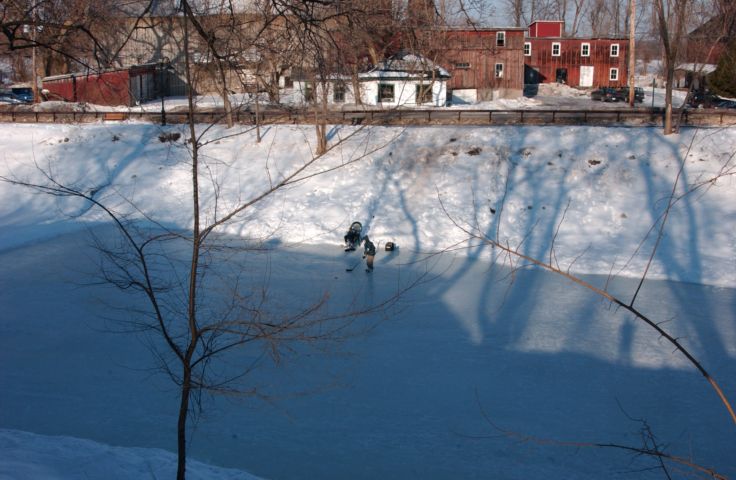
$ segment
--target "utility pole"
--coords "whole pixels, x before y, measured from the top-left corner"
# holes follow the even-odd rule
[[[629,77],[628,81],[629,87],[629,105],[634,108],[635,102],[635,70],[636,66],[635,47],[635,13],[636,11],[635,0],[629,0],[629,63],[628,67],[629,71]]]
[[[31,36],[33,45],[32,48],[32,74],[31,85],[33,97],[33,103],[37,103],[39,100],[38,77],[37,54],[37,45],[36,47],[37,39],[37,17],[35,7],[32,8],[31,15]]]

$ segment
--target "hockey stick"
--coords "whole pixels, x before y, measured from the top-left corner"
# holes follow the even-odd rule
[[[361,262],[362,264],[362,259],[359,259],[355,264],[348,268],[346,268],[347,273],[348,272],[352,272]]]

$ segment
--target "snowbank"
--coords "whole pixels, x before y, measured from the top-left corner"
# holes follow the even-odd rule
[[[177,457],[170,452],[154,449],[113,447],[88,440],[62,436],[47,436],[14,430],[0,429],[0,478],[12,480],[30,479],[61,480],[115,479],[128,480],[150,478],[176,478]],[[213,467],[190,459],[187,463],[187,478],[193,480],[258,480],[256,477],[241,471]]]

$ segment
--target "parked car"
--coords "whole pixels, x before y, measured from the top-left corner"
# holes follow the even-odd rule
[[[0,90],[0,101],[7,103],[33,103],[33,93],[31,88],[27,87],[13,87]]]
[[[714,108],[720,99],[715,95],[709,92],[695,92],[688,96],[687,106],[694,108]]]
[[[33,102],[33,90],[29,87],[14,87],[10,89],[15,96],[15,97],[24,102],[31,103]]]
[[[24,103],[28,103],[18,96],[8,89],[9,90],[0,90],[0,103],[19,104]]]
[[[591,92],[591,100],[596,100],[606,102],[611,102],[626,101],[623,95],[618,89],[610,87],[601,87]]]
[[[634,94],[634,98],[635,102],[639,102],[640,103],[644,101],[645,93],[643,87],[635,87]],[[622,94],[625,102],[629,100],[629,87],[622,87],[618,89]]]
[[[715,108],[717,108],[736,109],[736,100],[728,99],[721,99],[719,98],[714,104]]]

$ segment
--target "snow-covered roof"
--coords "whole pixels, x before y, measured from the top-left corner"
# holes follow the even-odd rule
[[[422,56],[414,54],[402,52],[387,59],[374,66],[367,71],[358,74],[358,80],[363,81],[397,79],[403,80],[420,79],[448,79],[452,76],[447,70]],[[294,68],[291,72],[291,79],[296,80],[309,80],[314,78],[305,70]],[[335,81],[349,81],[353,76],[345,73],[332,73],[327,76],[326,80]]]
[[[451,78],[449,72],[425,57],[410,53],[402,52],[391,57],[381,62],[369,71],[359,74],[360,79],[389,78],[414,78],[418,77],[427,78],[431,77],[436,78]]]
[[[173,16],[182,13],[181,0],[129,0],[120,3],[116,8],[123,14],[129,16],[137,16],[142,14],[146,11],[147,16]],[[230,13],[231,9],[236,13],[250,12],[257,8],[257,4],[258,0],[189,0],[189,4],[196,15],[209,15],[225,13]]]
[[[686,63],[685,63],[676,66],[675,70],[680,70],[690,72],[695,72],[707,74],[714,72],[716,70],[717,66],[713,64]]]

